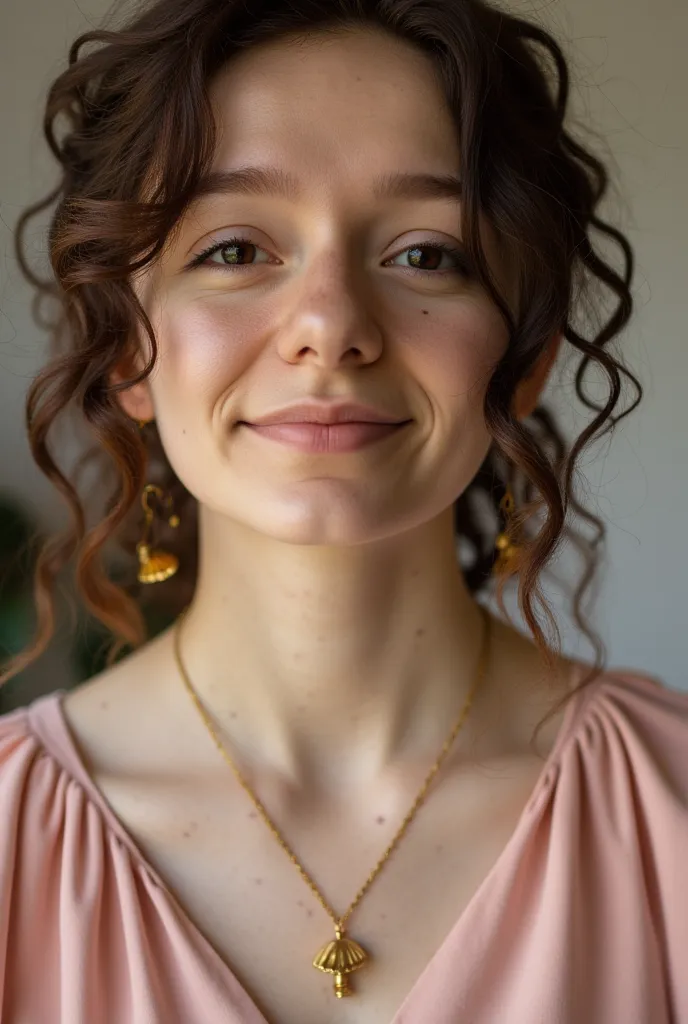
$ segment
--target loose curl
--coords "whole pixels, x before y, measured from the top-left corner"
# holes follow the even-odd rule
[[[158,353],[153,327],[132,289],[131,276],[159,258],[212,162],[217,134],[207,93],[210,78],[234,55],[253,45],[314,31],[325,33],[359,25],[385,31],[414,45],[433,62],[460,140],[461,232],[478,280],[503,315],[509,331],[509,344],[488,385],[483,412],[493,443],[479,472],[455,504],[455,536],[472,555],[462,567],[470,592],[477,595],[493,579],[494,539],[507,474],[519,507],[507,528],[524,548],[518,578],[518,606],[548,667],[554,666],[561,636],[538,583],[541,573],[567,536],[585,554],[586,570],[573,599],[574,618],[597,652],[595,664],[576,690],[591,682],[605,666],[605,645],[587,624],[580,604],[597,566],[596,552],[607,528],[572,495],[576,462],[586,446],[635,409],[643,393],[639,381],[606,348],[632,316],[633,252],[625,236],[596,213],[610,181],[605,166],[564,128],[570,78],[562,49],[545,30],[478,0],[283,0],[157,0],[143,4],[123,27],[85,32],[71,46],[68,65],[49,89],[42,128],[63,173],[55,191],[23,212],[16,225],[15,242],[20,269],[35,289],[34,316],[44,298],[56,299],[58,315],[48,322],[54,348],[52,359],[32,383],[27,400],[27,426],[34,461],[64,497],[71,515],[67,529],[47,539],[37,561],[34,584],[38,623],[34,642],[4,667],[6,680],[42,654],[54,633],[56,576],[73,558],[79,595],[88,612],[114,636],[107,662],[111,663],[127,644],[135,648],[147,640],[143,596],[177,614],[193,593],[197,568],[197,504],[169,467],[154,424],[141,433],[119,404],[117,393],[149,377]],[[551,413],[540,405],[522,422],[511,413],[513,394],[557,333],[582,354],[575,378],[575,392],[594,417],[568,450]],[[161,587],[141,588],[136,582],[135,542],[141,527],[140,492],[151,476],[173,495],[183,528],[173,536],[182,559],[179,575]],[[95,439],[70,480],[53,456],[47,439],[58,418],[69,410],[78,412]],[[518,272],[519,310],[514,316],[495,283],[481,244],[478,219],[486,216]],[[53,279],[43,281],[29,268],[23,249],[27,220],[57,201],[48,232]],[[79,494],[79,471],[94,460],[111,485],[92,525],[87,525],[86,497]],[[142,372],[124,383],[111,384],[114,369],[133,354],[139,325],[151,340],[151,358]],[[606,400],[598,403],[583,390],[584,373],[594,361],[609,384]],[[591,229],[619,245],[624,265],[619,273],[593,248]],[[602,326],[589,339],[574,327],[571,319],[585,299]],[[113,539],[126,560],[124,576],[116,582],[104,561],[104,547]],[[624,373],[638,392],[630,407],[616,415]],[[587,540],[566,523],[570,507],[595,528]],[[551,647],[534,613],[535,602],[541,605],[557,639]],[[605,320],[604,294],[592,286],[602,284],[617,303]],[[508,618],[502,597],[509,574],[497,578],[497,601]]]

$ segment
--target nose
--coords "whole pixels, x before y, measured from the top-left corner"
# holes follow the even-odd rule
[[[307,362],[331,371],[342,364],[365,364],[379,359],[383,343],[382,331],[376,322],[370,307],[371,297],[365,294],[364,282],[356,280],[353,272],[343,267],[324,269],[321,260],[319,271],[303,269],[304,286],[296,289],[291,310],[280,331],[278,344],[280,355],[289,363]]]

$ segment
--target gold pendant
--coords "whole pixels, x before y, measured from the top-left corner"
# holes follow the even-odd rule
[[[321,948],[313,961],[313,966],[325,972],[334,974],[334,993],[338,999],[352,994],[347,975],[361,968],[370,958],[368,953],[354,940],[343,936],[343,930],[339,927],[335,927],[336,937]]]

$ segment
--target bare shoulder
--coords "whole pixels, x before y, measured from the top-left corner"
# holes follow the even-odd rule
[[[95,774],[116,772],[125,759],[133,766],[147,749],[152,753],[151,735],[147,735],[151,720],[150,710],[154,705],[163,683],[169,680],[170,671],[169,644],[169,631],[165,631],[122,660],[69,691],[62,701],[63,712],[73,738],[85,762]]]
[[[546,668],[540,652],[532,640],[516,629],[498,619],[495,623],[495,639],[494,679],[489,697],[490,708],[485,720],[490,724],[495,743],[514,753],[529,756],[534,731],[541,721],[545,720],[537,735],[536,748],[545,758],[555,744],[577,685],[592,666],[584,661],[561,654],[556,657],[553,671]]]

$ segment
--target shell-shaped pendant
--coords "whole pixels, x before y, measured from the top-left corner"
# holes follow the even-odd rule
[[[328,973],[334,974],[334,993],[338,999],[352,994],[347,975],[361,968],[370,958],[368,952],[354,940],[344,936],[341,929],[336,927],[336,938],[321,948],[313,961],[313,966]]]

